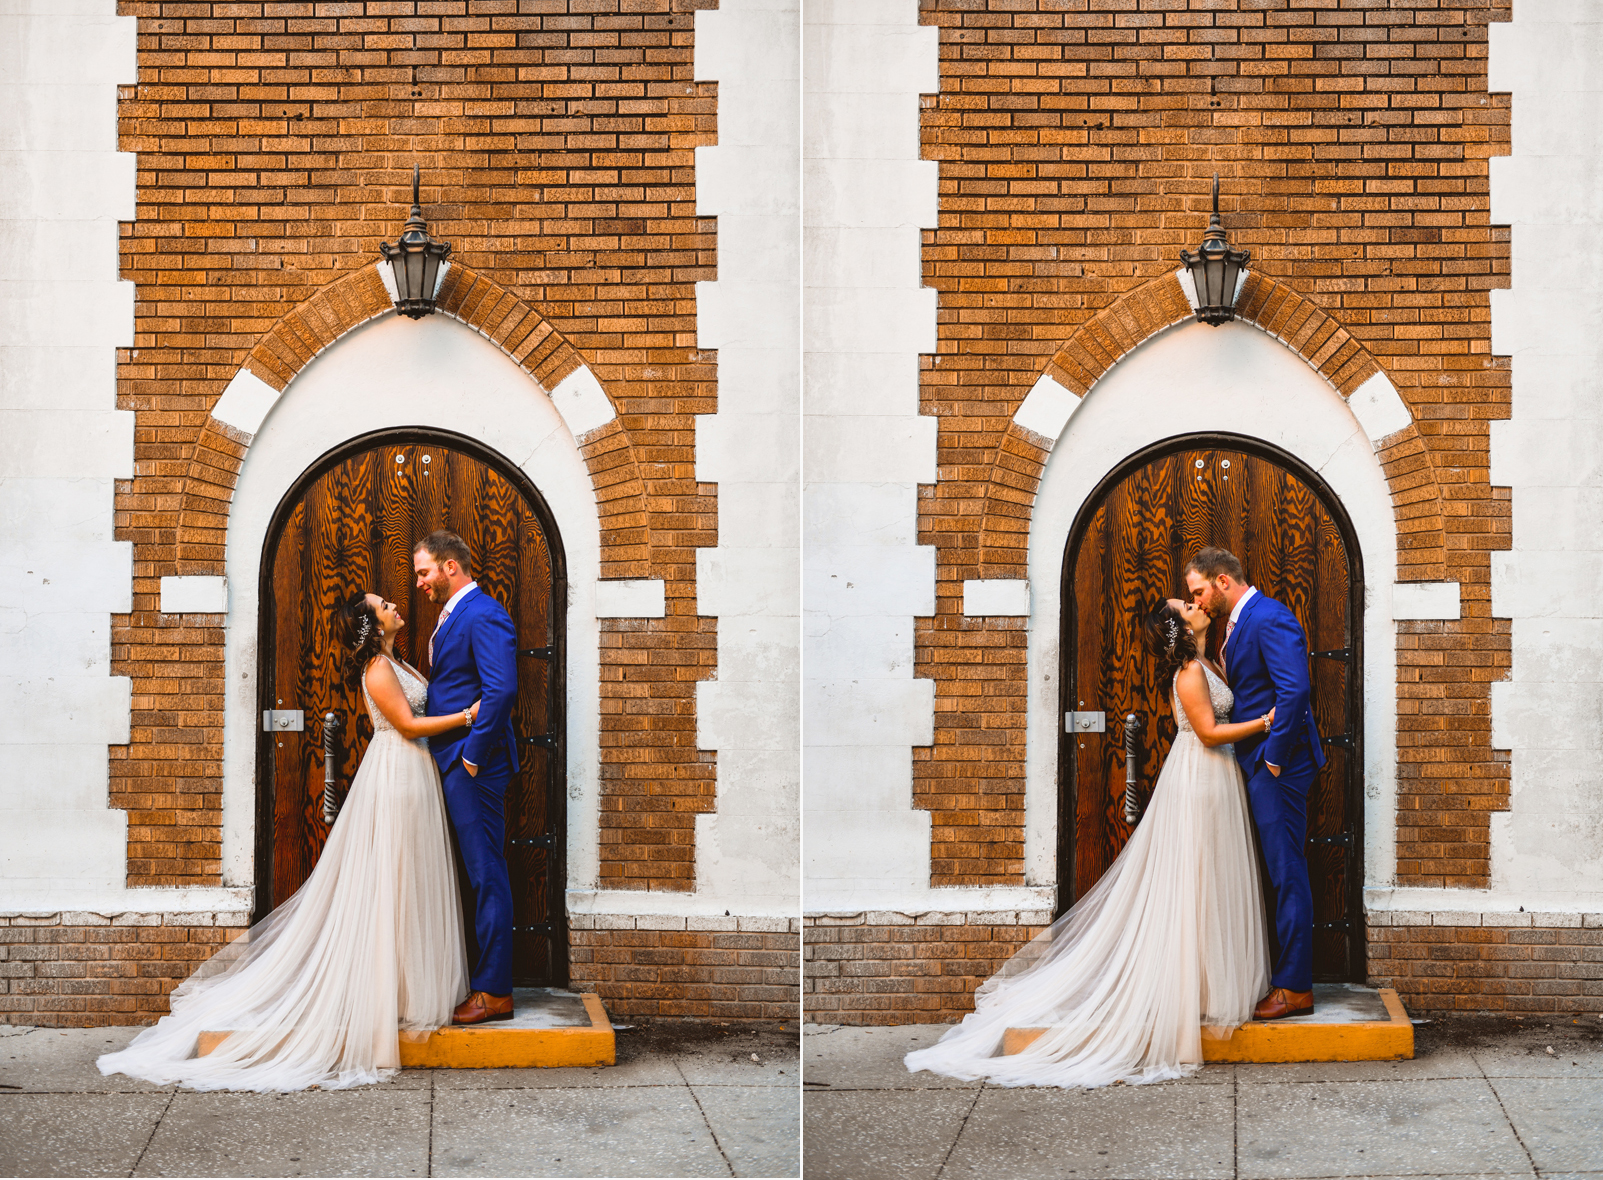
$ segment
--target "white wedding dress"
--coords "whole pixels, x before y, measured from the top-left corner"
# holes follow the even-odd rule
[[[906,1054],[907,1068],[1009,1086],[1091,1087],[1152,1082],[1194,1074],[1201,1066],[1203,1027],[1222,1037],[1249,1019],[1268,986],[1269,963],[1262,897],[1244,782],[1229,744],[1209,749],[1197,738],[1171,684],[1171,702],[1179,730],[1153,791],[1149,808],[1120,855],[1090,892],[976,990],[976,1010],[929,1048]],[[1234,698],[1225,682],[1203,664],[1216,719],[1227,721]],[[998,1056],[1007,1028],[1047,1029],[1020,1054]]]
[[[399,1038],[420,1039],[450,1022],[453,1008],[467,993],[467,972],[458,889],[440,780],[425,739],[407,740],[389,724],[367,693],[363,690],[375,732],[317,864],[299,891],[244,935],[216,954],[172,992],[170,1014],[136,1036],[127,1049],[98,1058],[99,1070],[203,1090],[298,1091],[309,1087],[342,1088],[376,1082],[400,1069]],[[427,684],[397,662],[395,671],[414,713],[423,713]],[[207,1057],[194,1056],[201,1031],[233,1031]]]

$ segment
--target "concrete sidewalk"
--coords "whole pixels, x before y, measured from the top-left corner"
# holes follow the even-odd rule
[[[799,1174],[799,1070],[796,1032],[667,1021],[618,1034],[616,1067],[570,1069],[405,1071],[391,1083],[354,1090],[277,1095],[198,1093],[99,1075],[94,1057],[126,1045],[138,1029],[0,1029],[0,1176],[583,1176],[792,1177]]]
[[[1211,1065],[1188,1081],[1090,1091],[1003,1088],[906,1072],[900,1057],[937,1039],[945,1026],[866,1028],[805,1026],[804,1041],[806,1180],[952,1180],[1062,1178],[1250,1178],[1539,1176],[1603,1178],[1603,1020],[1588,1018],[1454,1019],[1416,1026],[1416,1059],[1407,1062],[1298,1065]]]

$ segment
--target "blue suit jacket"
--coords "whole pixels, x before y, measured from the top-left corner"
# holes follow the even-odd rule
[[[1248,779],[1262,760],[1284,768],[1305,742],[1317,768],[1326,762],[1312,712],[1307,640],[1299,621],[1285,605],[1258,592],[1246,603],[1225,647],[1226,670],[1235,699],[1231,721],[1251,720],[1275,708],[1276,716],[1270,734],[1234,743],[1235,755]]]
[[[471,730],[464,726],[430,738],[430,748],[443,773],[459,758],[482,768],[488,758],[504,746],[512,771],[518,770],[517,740],[511,716],[516,698],[517,651],[515,626],[503,606],[476,588],[464,596],[435,635],[427,709],[429,716],[440,716],[470,708],[476,699],[481,702],[478,717]]]

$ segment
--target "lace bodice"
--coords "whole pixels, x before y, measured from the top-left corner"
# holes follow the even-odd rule
[[[1205,663],[1200,662],[1208,686],[1216,722],[1228,722],[1234,701],[1233,692],[1225,681]],[[1174,715],[1179,732],[1195,732],[1178,697],[1177,675],[1171,686],[1171,698]]]
[[[396,660],[389,660],[414,715],[423,715],[426,706],[428,691],[427,682]],[[394,726],[386,719],[368,691],[364,675],[363,682],[363,693],[374,728],[375,736],[382,732],[396,732]],[[426,744],[427,738],[419,738],[418,742]]]

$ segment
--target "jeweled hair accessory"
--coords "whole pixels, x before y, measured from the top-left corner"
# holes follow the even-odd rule
[[[1175,647],[1178,639],[1179,631],[1179,627],[1177,621],[1172,617],[1166,621],[1166,635],[1168,648],[1172,651]]]
[[[368,639],[372,630],[373,616],[370,614],[363,617],[359,627],[356,644],[356,648],[360,649]]]

